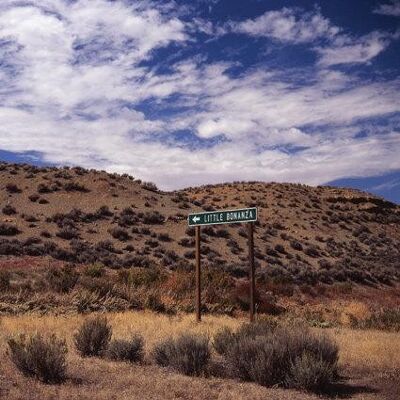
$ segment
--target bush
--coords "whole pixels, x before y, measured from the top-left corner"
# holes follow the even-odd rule
[[[323,390],[330,383],[337,379],[338,346],[327,337],[313,335],[307,328],[298,326],[278,326],[274,323],[267,322],[262,324],[246,325],[233,334],[227,331],[221,332],[213,344],[218,343],[218,350],[225,356],[227,364],[234,376],[244,380],[253,381],[265,386],[281,385],[302,388],[310,390]],[[225,336],[229,344],[220,344]]]
[[[193,334],[184,334],[176,339],[168,338],[154,347],[153,354],[154,358],[157,364],[161,366],[169,366],[181,373],[192,376],[198,376],[202,374],[206,371],[211,356],[208,338],[201,336],[197,336]]]
[[[153,182],[142,182],[141,186],[143,189],[155,192],[158,192],[159,189],[157,187]]]
[[[7,192],[10,193],[20,193],[21,191],[21,190],[16,184],[8,183],[5,188],[6,188]]]
[[[65,240],[71,240],[79,237],[79,233],[77,229],[71,226],[67,225],[59,230],[55,235]]]
[[[12,236],[16,235],[20,233],[20,231],[16,226],[7,224],[5,223],[0,223],[0,235],[5,236]]]
[[[331,383],[337,379],[335,371],[330,362],[328,362],[311,354],[305,353],[300,357],[299,357],[292,363],[285,383],[288,387],[313,391],[317,392],[328,387]]]
[[[374,329],[385,330],[389,331],[400,332],[400,308],[395,309],[383,309],[374,313],[368,318],[363,320],[359,320],[352,315],[351,321],[351,325],[353,328],[364,329]]]
[[[98,278],[103,276],[105,272],[105,269],[103,265],[99,264],[93,264],[91,265],[86,267],[85,272],[84,270],[85,275],[86,275],[93,278]]]
[[[51,193],[53,192],[52,188],[51,188],[47,185],[43,183],[40,183],[37,188],[37,192],[42,194],[47,193]],[[30,200],[34,202],[38,200],[39,196],[33,195],[31,195],[36,197],[36,199],[37,200],[32,200],[30,195]]]
[[[110,359],[120,361],[127,361],[133,363],[142,361],[144,356],[144,341],[142,335],[135,335],[129,340],[113,340],[110,344],[107,353],[107,355]]]
[[[292,240],[290,243],[290,245],[294,250],[301,251],[303,250],[303,248],[302,244],[295,240]]]
[[[67,349],[66,342],[53,335],[47,338],[37,334],[27,339],[24,335],[14,340],[13,338],[8,341],[11,359],[18,369],[26,376],[32,376],[46,383],[59,383],[65,381],[66,371],[66,357]]]
[[[9,271],[5,270],[0,270],[0,290],[3,291],[7,290],[10,288],[10,284],[11,274]]]
[[[64,184],[64,190],[68,191],[69,192],[73,191],[82,192],[89,192],[90,190],[83,185],[80,184],[76,182],[66,182],[68,183]]]
[[[150,291],[146,296],[144,302],[144,307],[151,310],[155,312],[159,312],[161,313],[166,311],[166,309],[165,305],[162,301],[159,293]]]
[[[74,341],[77,351],[83,356],[98,356],[104,353],[108,346],[112,335],[112,329],[108,322],[106,317],[97,316],[97,317],[92,318],[85,321],[74,336]]]
[[[159,240],[165,242],[169,242],[173,240],[168,233],[159,233],[157,236]]]
[[[8,215],[13,215],[17,213],[15,208],[10,205],[5,205],[7,206],[4,206],[2,210],[3,214]]]
[[[214,349],[216,350],[218,354],[222,355],[226,355],[228,353],[236,339],[237,336],[229,329],[229,328],[225,327],[223,329],[218,332],[217,333],[214,337],[213,344]]]
[[[175,342],[172,338],[168,338],[159,343],[154,347],[153,352],[153,357],[155,361],[159,366],[166,367],[171,365],[172,363],[172,358],[175,353]]]
[[[43,238],[48,238],[52,237],[52,235],[49,231],[45,230],[43,230],[42,232],[41,230],[40,236],[45,237]]]
[[[130,235],[129,234],[125,229],[117,227],[116,227],[109,229],[109,231],[108,231],[112,237],[121,241],[126,241],[130,239]]]
[[[305,254],[311,257],[319,257],[320,255],[319,250],[314,246],[310,246],[306,248],[304,252]]]
[[[47,273],[47,280],[51,288],[57,292],[62,293],[67,293],[71,291],[75,286],[79,278],[79,274],[69,265],[65,266],[61,268],[52,267]]]
[[[165,220],[165,217],[157,211],[153,211],[155,212],[146,212],[143,217],[143,223],[148,224],[155,224],[153,225],[159,224],[163,224]]]
[[[35,202],[39,200],[40,196],[37,194],[33,194],[29,196],[28,197],[31,202]]]
[[[241,325],[237,332],[233,333],[232,330],[226,327],[219,331],[217,333],[214,337],[213,345],[218,354],[226,355],[233,346],[236,343],[242,338],[254,338],[258,336],[263,336],[268,334],[275,330],[277,326],[277,321],[270,319],[261,320],[256,323],[246,324]]]

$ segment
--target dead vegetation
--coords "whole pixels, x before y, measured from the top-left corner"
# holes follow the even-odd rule
[[[11,400],[24,397],[28,392],[31,399],[47,399],[56,396],[61,399],[72,398],[97,399],[112,398],[112,392],[120,396],[134,399],[183,398],[209,399],[228,398],[316,399],[314,395],[286,389],[268,388],[248,382],[240,382],[238,377],[225,376],[225,368],[229,368],[212,348],[207,352],[208,337],[213,342],[224,327],[248,342],[250,347],[253,341],[268,341],[272,332],[283,328],[279,325],[268,323],[253,326],[243,325],[241,320],[225,317],[208,316],[202,324],[195,324],[193,315],[179,315],[174,317],[146,312],[130,312],[105,315],[112,329],[113,337],[118,343],[116,353],[121,356],[116,359],[106,352],[99,357],[82,358],[74,346],[74,336],[89,317],[72,315],[66,317],[30,315],[3,317],[0,336],[0,349],[4,361],[0,366],[0,375],[8,379],[1,381],[2,395]],[[397,350],[400,345],[398,334],[365,330],[352,331],[348,329],[315,330],[305,335],[301,334],[295,342],[298,349],[300,343],[324,353],[327,360],[336,361],[336,350],[329,343],[335,341],[339,348],[340,383],[329,387],[329,396],[341,398],[366,399],[396,398],[399,388],[398,372],[400,365],[400,358]],[[45,339],[56,333],[60,341],[64,339],[68,349],[66,356],[65,383],[55,386],[41,383],[25,377],[16,368],[7,352],[7,338],[17,336],[22,332],[29,338],[38,331]],[[302,356],[292,366],[300,372],[286,385],[297,386],[299,382],[309,382],[310,372],[321,368],[321,363],[313,361],[310,365],[309,356]],[[166,341],[173,344],[173,350],[166,352],[176,358],[171,368],[154,366],[153,349]],[[144,352],[133,362],[126,362],[127,344],[132,342],[132,332],[144,339],[135,346]],[[177,343],[182,354],[196,346],[197,352],[189,351],[193,359],[176,356]],[[376,381],[377,376],[393,377],[389,385],[382,379],[380,385]],[[283,340],[299,331],[293,329],[285,334]],[[314,337],[327,337],[326,342],[315,341]],[[186,377],[180,374],[186,371],[195,376]],[[252,360],[251,352],[246,352],[248,361]],[[111,350],[113,341],[108,345]],[[208,373],[204,368],[207,364]]]

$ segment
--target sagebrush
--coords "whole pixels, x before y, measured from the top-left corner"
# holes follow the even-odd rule
[[[16,366],[24,375],[34,377],[46,383],[60,383],[64,381],[66,377],[66,360],[67,348],[65,340],[59,339],[54,335],[47,337],[37,334],[30,337],[22,335],[17,338],[13,338],[8,341],[11,359]]]
[[[112,336],[112,328],[106,317],[98,316],[86,320],[74,335],[74,341],[77,351],[83,356],[100,356],[106,351]]]

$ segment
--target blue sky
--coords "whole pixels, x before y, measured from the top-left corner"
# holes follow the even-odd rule
[[[165,189],[237,180],[255,180],[347,185],[376,193],[400,203],[400,1],[338,0],[334,1],[201,0],[197,1],[59,0],[1,0],[0,5],[0,158],[12,161],[27,161],[40,164],[75,165],[129,173],[140,178],[153,181]]]

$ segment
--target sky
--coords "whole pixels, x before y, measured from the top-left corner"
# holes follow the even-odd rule
[[[285,1],[281,0],[141,0],[0,0],[0,159],[15,162],[29,162],[41,165],[76,165],[132,175],[143,180],[155,182],[160,188],[167,190],[202,184],[247,180],[341,185],[360,188],[400,202],[400,0]]]

